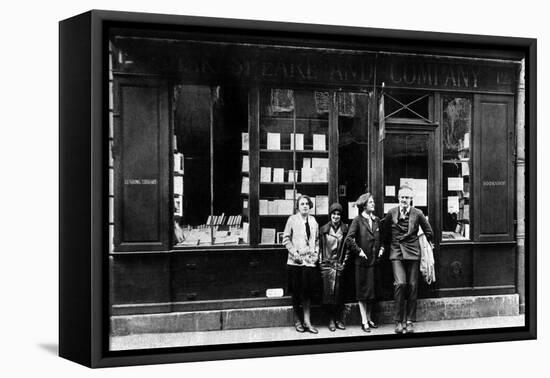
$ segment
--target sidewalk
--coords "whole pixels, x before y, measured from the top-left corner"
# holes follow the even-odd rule
[[[364,333],[358,325],[349,325],[346,330],[329,331],[325,324],[315,324],[320,334],[300,333],[296,332],[293,327],[273,327],[195,332],[163,333],[147,333],[112,337],[110,344],[111,350],[127,350],[149,348],[173,347],[254,342],[325,338],[355,336],[364,336],[388,334],[394,334],[394,324],[382,324],[376,329],[371,329],[370,333]],[[415,323],[415,333],[441,331],[481,329],[486,328],[495,328],[523,326],[525,321],[523,314],[518,316],[504,316],[432,321],[424,321]]]

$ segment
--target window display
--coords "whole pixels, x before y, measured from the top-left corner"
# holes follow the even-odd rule
[[[443,192],[442,211],[442,240],[467,240],[471,239],[470,214],[470,194],[471,190],[470,171],[471,122],[472,104],[470,99],[466,98],[444,97],[443,102],[443,122],[442,129],[443,151],[442,188]]]
[[[328,136],[329,125],[328,112],[328,93],[303,90],[265,88],[260,91],[260,150],[259,155],[260,175],[259,208],[261,239],[261,244],[273,244],[281,242],[274,235],[283,231],[287,218],[294,213],[296,199],[301,194],[308,194],[315,205],[310,212],[317,217],[319,222],[326,222],[328,214],[329,149]]]
[[[244,244],[248,243],[247,227],[248,217],[247,201],[249,189],[249,169],[247,117],[247,100],[246,93],[230,87],[212,87],[192,85],[178,85],[174,94],[174,160],[173,177],[174,217],[175,227],[181,229],[180,237],[176,237],[175,245],[185,247]]]
[[[287,218],[295,212],[295,201],[300,194],[309,194],[314,205],[311,212],[323,223],[328,220],[329,194],[330,106],[338,110],[338,127],[343,136],[339,148],[354,149],[358,154],[341,154],[354,159],[343,159],[340,201],[346,203],[354,200],[367,188],[368,175],[356,171],[357,162],[367,158],[367,127],[369,95],[364,93],[343,93],[298,89],[260,88],[258,129],[252,135],[258,135],[259,145],[251,142],[248,109],[248,93],[246,89],[189,85],[178,85],[174,92],[173,209],[175,233],[175,245],[179,247],[193,247],[223,245],[245,245],[250,243],[250,222],[256,222],[254,244],[265,245],[281,244],[278,235],[283,231]],[[258,207],[251,215],[250,201],[257,201]],[[258,176],[251,175],[251,169],[257,169]],[[361,165],[366,173],[367,166]]]

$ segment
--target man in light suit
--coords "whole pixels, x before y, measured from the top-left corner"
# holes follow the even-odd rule
[[[388,211],[383,222],[383,238],[386,244],[390,244],[390,260],[392,265],[394,282],[394,296],[395,306],[394,319],[396,323],[395,333],[413,333],[416,319],[420,254],[420,247],[418,239],[419,226],[422,227],[428,241],[433,243],[433,231],[422,211],[412,206],[413,190],[409,185],[402,185],[399,190],[398,196],[399,200],[399,206],[393,208]],[[405,306],[405,299],[408,304]]]

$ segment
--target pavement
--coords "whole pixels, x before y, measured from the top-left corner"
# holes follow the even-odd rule
[[[236,344],[253,342],[274,341],[361,336],[367,337],[377,335],[394,334],[394,324],[383,324],[369,333],[362,332],[360,325],[348,325],[346,330],[338,330],[331,332],[326,325],[313,324],[319,330],[319,334],[303,333],[297,333],[293,327],[272,327],[193,332],[163,333],[146,333],[111,337],[110,344],[110,350],[125,350],[170,347],[227,344]],[[415,333],[492,328],[516,327],[525,325],[524,315],[517,316],[505,316],[429,321],[415,322]]]

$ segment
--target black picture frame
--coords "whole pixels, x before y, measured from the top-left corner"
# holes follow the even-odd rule
[[[427,346],[534,339],[537,334],[536,301],[536,103],[537,80],[536,75],[537,53],[536,39],[439,33],[269,22],[93,10],[60,22],[59,57],[60,172],[59,289],[59,356],[90,367],[101,367],[288,355]],[[418,334],[410,338],[378,336],[365,339],[357,337],[342,339],[299,340],[284,342],[267,342],[239,345],[220,345],[123,351],[108,351],[109,264],[104,250],[108,235],[107,222],[109,207],[107,199],[108,181],[106,174],[108,155],[106,136],[108,92],[107,80],[106,29],[113,25],[128,27],[151,28],[224,31],[230,30],[265,38],[273,35],[342,40],[367,43],[371,46],[427,53],[434,50],[450,52],[454,49],[480,50],[485,49],[513,50],[525,53],[525,72],[526,172],[526,209],[525,270],[525,326],[505,329],[486,329]]]

